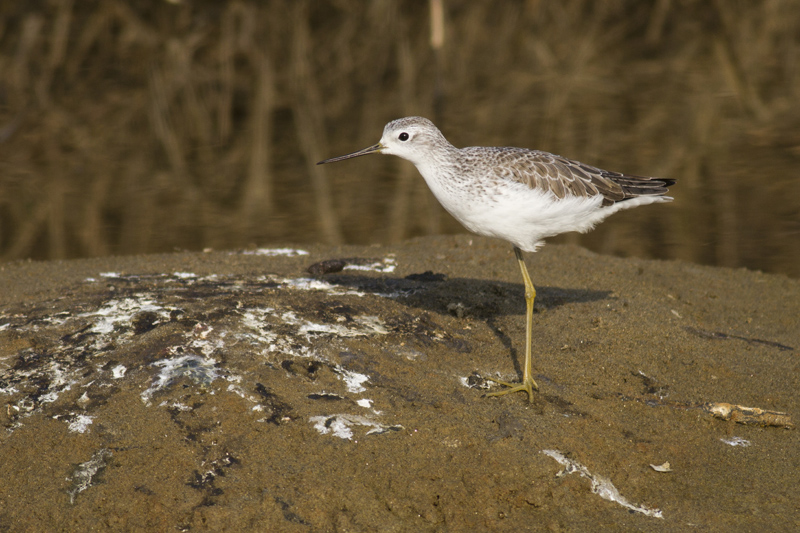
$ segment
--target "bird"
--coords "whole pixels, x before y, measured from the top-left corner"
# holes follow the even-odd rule
[[[452,145],[431,121],[423,117],[413,116],[394,120],[385,125],[381,139],[378,143],[358,151],[321,161],[316,164],[327,164],[371,154],[394,155],[413,163],[442,207],[468,230],[479,235],[501,239],[511,244],[521,271],[525,289],[526,311],[525,356],[521,382],[515,383],[486,378],[506,388],[486,395],[499,396],[517,392],[527,392],[529,402],[533,402],[533,391],[540,389],[533,378],[532,355],[532,321],[536,291],[525,263],[523,252],[534,252],[543,245],[545,239],[566,232],[586,233],[609,216],[619,211],[643,205],[673,201],[666,193],[677,180],[631,175],[605,170],[544,151],[513,147],[472,147],[458,148]]]

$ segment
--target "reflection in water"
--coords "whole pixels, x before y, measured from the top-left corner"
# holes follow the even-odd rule
[[[479,3],[445,2],[435,25],[426,3],[372,2],[368,10],[357,0],[332,2],[136,3],[121,9],[116,3],[59,3],[43,8],[15,2],[0,11],[0,21],[8,30],[0,45],[0,64],[6,65],[0,103],[0,259],[72,257],[238,247],[283,242],[389,242],[423,234],[463,231],[435,202],[411,164],[379,157],[338,168],[315,167],[315,161],[376,142],[387,120],[415,114],[431,117],[455,145],[512,145],[543,149],[607,169],[677,179],[674,204],[620,214],[587,236],[567,235],[553,241],[579,243],[604,253],[669,258],[800,275],[799,113],[795,102],[800,80],[793,72],[799,35],[791,23],[800,17],[800,5],[761,3],[577,2]]]

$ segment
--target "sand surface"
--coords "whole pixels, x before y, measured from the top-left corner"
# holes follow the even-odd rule
[[[534,372],[541,389],[530,404],[524,394],[489,399],[487,377],[517,380],[524,341],[524,288],[510,246],[497,241],[459,236],[421,239],[395,246],[287,248],[0,265],[0,531],[598,531],[787,531],[800,529],[800,438],[792,428],[800,413],[800,282],[781,276],[680,263],[605,257],[571,246],[548,246],[527,260],[538,293],[534,323]]]

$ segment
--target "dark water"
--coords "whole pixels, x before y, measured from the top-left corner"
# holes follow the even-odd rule
[[[612,170],[677,179],[675,203],[618,214],[590,235],[558,238],[615,255],[666,258],[800,275],[800,133],[800,111],[794,102],[800,80],[795,71],[800,7],[792,2],[676,5],[668,2],[475,3],[442,1],[443,19],[431,15],[431,3],[292,2],[172,3],[153,0],[123,7],[109,3],[8,4],[0,8],[2,84],[0,95],[0,259],[44,259],[238,247],[278,242],[385,243],[421,235],[463,231],[436,203],[411,164],[381,156],[327,167],[315,167],[314,162],[375,143],[388,119],[415,114],[431,117],[455,145],[516,145],[546,150]]]

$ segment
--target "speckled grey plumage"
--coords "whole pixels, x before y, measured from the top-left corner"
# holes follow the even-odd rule
[[[468,147],[459,149],[450,144],[437,127],[429,120],[423,117],[406,117],[387,123],[386,130],[397,131],[416,127],[422,131],[420,145],[431,151],[444,151],[455,166],[455,175],[475,174],[484,179],[512,180],[543,191],[550,191],[558,200],[570,196],[588,198],[602,194],[604,207],[627,199],[646,195],[661,196],[667,193],[667,189],[675,180],[630,175],[605,170],[544,151],[512,147]]]
[[[650,203],[671,201],[665,194],[675,180],[629,175],[605,170],[543,151],[511,147],[469,147],[461,149],[454,147],[430,120],[422,117],[406,117],[387,123],[379,143],[363,150],[321,162],[327,163],[373,153],[397,155],[414,163],[443,207],[468,229],[479,234],[504,239],[525,251],[535,251],[547,237],[570,231],[585,232],[616,211]]]

